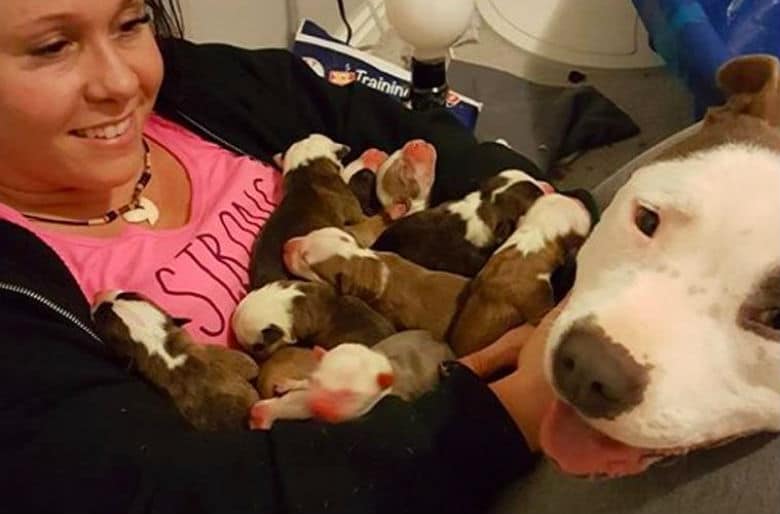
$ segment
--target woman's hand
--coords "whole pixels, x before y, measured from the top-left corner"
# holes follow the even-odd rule
[[[536,327],[528,324],[524,324],[507,332],[493,343],[482,349],[461,358],[460,362],[471,369],[475,374],[484,379],[505,368],[515,368],[520,351],[535,331]]]
[[[553,322],[559,315],[567,300],[563,299],[536,327],[524,325],[508,332],[494,343],[479,352],[463,358],[461,362],[468,366],[480,376],[484,376],[504,365],[507,357],[513,351],[517,358],[517,369],[509,375],[489,385],[522,432],[530,448],[536,452],[539,448],[539,431],[543,417],[546,413],[554,400],[554,393],[544,374],[544,358],[547,339]]]

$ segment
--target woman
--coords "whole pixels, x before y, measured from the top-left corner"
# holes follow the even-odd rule
[[[222,45],[194,45],[178,38],[177,6],[150,0],[4,0],[0,5],[0,323],[0,411],[2,419],[3,498],[9,512],[147,512],[480,512],[499,489],[531,464],[536,428],[549,392],[538,370],[543,330],[536,332],[521,362],[532,371],[521,370],[488,389],[468,367],[453,363],[439,389],[412,405],[389,398],[359,422],[330,426],[313,423],[279,423],[272,432],[198,433],[191,431],[162,396],[114,361],[92,331],[88,305],[97,290],[117,287],[141,291],[175,314],[187,312],[194,335],[205,342],[229,344],[228,318],[244,289],[250,242],[278,200],[279,177],[270,157],[311,132],[321,132],[360,151],[372,145],[389,151],[418,136],[435,143],[441,156],[433,202],[462,195],[481,178],[508,167],[534,169],[528,161],[499,145],[478,143],[445,112],[411,113],[383,95],[359,86],[337,88],[326,84],[284,50],[247,51]],[[492,348],[464,362],[484,375],[512,359],[530,331],[523,326]]]

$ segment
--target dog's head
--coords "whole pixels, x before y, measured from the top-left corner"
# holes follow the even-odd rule
[[[297,283],[290,281],[276,281],[247,294],[237,306],[231,318],[231,324],[237,340],[241,347],[258,360],[265,360],[274,352],[285,345],[293,344],[298,340],[295,328],[296,300],[303,298],[306,294]]]
[[[182,327],[188,323],[188,319],[172,317],[151,300],[137,293],[118,290],[113,290],[99,293],[93,303],[92,316],[97,332],[107,345],[122,356],[134,360],[159,358],[170,371],[181,365],[188,359],[185,355],[173,355],[169,346],[169,339],[179,337],[188,337]]]
[[[342,167],[341,160],[350,152],[350,148],[346,145],[335,142],[326,136],[321,134],[313,134],[305,138],[292,144],[284,154],[276,156],[277,163],[282,169],[284,175],[297,168],[302,167],[318,159],[324,159],[338,166],[339,173]]]
[[[395,152],[378,167],[377,174],[377,185],[376,192],[381,204],[395,219],[421,211],[427,208],[432,187],[435,180],[435,170],[437,159],[437,152],[433,145],[420,139],[407,142],[403,147]]]
[[[283,258],[288,271],[296,276],[316,282],[329,284],[342,294],[356,296],[367,301],[372,301],[383,294],[387,285],[389,270],[374,251],[360,247],[354,237],[342,230],[334,227],[328,227],[311,232],[305,236],[291,239],[284,245]]]
[[[722,110],[716,123],[704,122],[699,142],[715,143],[679,147],[674,159],[665,158],[639,169],[615,197],[579,253],[577,277],[569,301],[549,334],[545,370],[559,397],[542,426],[542,446],[566,473],[615,476],[637,473],[663,457],[718,444],[756,431],[780,431],[780,145],[767,144],[777,106],[757,111],[743,108],[750,100],[741,97],[731,115],[732,123]],[[725,125],[749,126],[742,116],[755,117],[756,144],[745,142],[724,144],[720,136],[703,132],[724,130]],[[777,61],[770,61],[773,72],[765,73],[777,91]],[[738,61],[725,67],[723,72],[737,74]],[[767,88],[750,85],[763,98]]]
[[[312,373],[310,379],[310,393],[308,406],[315,418],[334,423],[356,418],[370,411],[382,398],[391,393],[394,376],[393,369],[388,357],[361,344],[343,343],[321,355],[319,365]]]

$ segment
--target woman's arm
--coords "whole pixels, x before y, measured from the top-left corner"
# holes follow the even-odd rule
[[[4,476],[0,480],[5,510],[16,513],[72,512],[259,513],[284,512],[481,512],[496,492],[529,467],[532,459],[518,431],[493,394],[464,367],[454,366],[439,389],[411,405],[392,398],[384,401],[367,417],[344,425],[326,425],[313,422],[278,422],[271,432],[202,433],[191,431],[166,399],[102,352],[80,330],[41,307],[18,296],[0,295],[0,326],[4,327],[0,350],[0,457]]]

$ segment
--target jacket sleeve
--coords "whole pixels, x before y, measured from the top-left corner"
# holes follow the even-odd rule
[[[533,462],[521,436],[493,395],[463,367],[455,366],[440,388],[412,405],[391,398],[380,403],[368,417],[343,425],[324,425],[313,422],[279,422],[271,432],[242,431],[218,433],[195,432],[188,427],[165,398],[107,356],[103,349],[77,328],[36,303],[14,295],[0,294],[0,437],[0,488],[4,511],[18,513],[76,512],[87,513],[279,513],[480,512],[494,494]]]
[[[432,193],[432,204],[461,197],[474,190],[483,179],[509,168],[519,169],[541,179],[539,169],[527,158],[500,144],[478,141],[457,119],[444,109],[419,112],[404,108],[394,99],[359,83],[342,86],[332,85],[315,74],[304,61],[286,50],[273,49],[249,50],[221,44],[195,44],[180,40],[165,40],[160,43],[166,64],[166,77],[157,106],[158,112],[192,128],[208,139],[220,133],[248,153],[268,159],[294,142],[318,131],[353,148],[352,158],[370,146],[392,152],[411,139],[422,138],[434,144],[438,151],[437,176]],[[595,205],[587,194],[580,192],[594,212]]]

